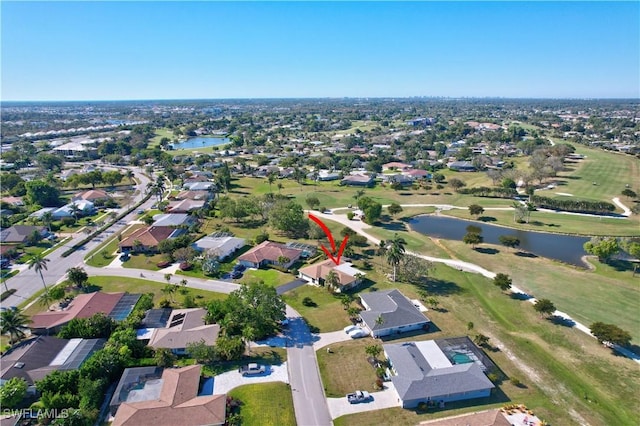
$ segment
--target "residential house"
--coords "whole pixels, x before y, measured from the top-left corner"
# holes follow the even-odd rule
[[[61,219],[65,217],[74,217],[74,214],[82,216],[87,215],[92,215],[95,211],[95,206],[93,202],[86,200],[78,200],[72,202],[50,212],[54,219]]]
[[[102,348],[106,342],[106,339],[61,339],[50,336],[37,336],[20,343],[13,347],[0,358],[0,385],[15,377],[24,379],[29,387],[28,392],[32,394],[36,394],[35,382],[42,379],[52,372],[58,370],[69,370],[78,368],[96,351]]]
[[[372,187],[374,184],[374,175],[358,174],[349,175],[344,177],[341,181],[341,185],[355,186],[359,186]]]
[[[46,227],[42,226],[22,225],[12,225],[11,227],[1,230],[0,231],[0,243],[5,244],[24,244],[29,240],[34,231],[39,233],[42,238],[45,238],[49,233]]]
[[[402,171],[406,171],[411,169],[413,167],[409,164],[407,164],[400,162],[388,162],[390,163],[383,164],[382,167],[382,171],[397,170]]]
[[[397,289],[381,291],[360,294],[361,303],[365,310],[360,312],[360,316],[373,337],[377,338],[382,336],[386,336],[428,328],[430,321],[412,302]]]
[[[301,256],[304,251],[301,250],[290,248],[282,244],[269,241],[264,241],[264,242],[254,247],[242,255],[238,259],[239,263],[247,267],[258,268],[270,264],[279,265],[285,268],[291,267]],[[281,258],[286,258],[290,260],[283,263],[279,262]]]
[[[425,170],[419,169],[413,169],[402,173],[412,178],[414,180],[422,180],[429,179],[433,176],[432,175],[431,173]]]
[[[325,170],[319,170],[316,176],[316,180],[321,181],[329,181],[338,180],[340,177],[340,172],[332,172]]]
[[[402,186],[407,186],[412,185],[414,180],[413,179],[410,175],[404,174],[395,174],[393,175],[385,175],[384,174],[383,179],[390,184],[392,184],[396,183],[401,185]]]
[[[194,200],[202,200],[209,201],[213,196],[212,192],[206,191],[192,191],[188,190],[186,191],[182,191],[173,197],[177,200],[187,200],[185,199]]]
[[[466,172],[472,172],[477,171],[477,168],[469,161],[455,161],[448,164],[448,168],[455,171]]]
[[[217,324],[205,324],[204,318],[208,310],[201,308],[187,309],[173,310],[167,322],[167,326],[163,328],[156,328],[150,331],[148,346],[155,348],[166,348],[178,355],[182,355],[186,353],[186,348],[188,344],[202,341],[208,346],[214,346],[220,331],[220,326]],[[142,335],[146,337],[147,333]]]
[[[185,230],[167,226],[149,226],[147,227],[139,228],[120,242],[119,247],[121,252],[129,251],[142,252],[154,252],[161,241],[179,236],[185,233]]]
[[[233,255],[238,250],[246,244],[246,239],[230,236],[215,236],[215,234],[210,236],[206,236],[193,243],[192,247],[197,250],[203,252],[214,253],[221,261]]]
[[[107,200],[112,197],[105,191],[101,189],[92,189],[88,190],[79,192],[72,197],[72,201],[81,201],[81,200],[93,202],[97,200]]]
[[[103,313],[118,320],[122,320],[126,318],[139,298],[139,294],[114,293],[92,292],[94,293],[79,294],[61,310],[42,312],[32,316],[29,328],[33,334],[45,334],[49,335],[57,333],[61,328],[74,318],[88,318],[97,313]]]
[[[356,268],[349,262],[341,261],[338,266],[330,259],[314,264],[310,265],[299,270],[299,277],[314,285],[324,286],[328,274],[332,271],[337,275],[338,283],[335,289],[336,292],[342,292],[353,288],[360,284],[365,274]]]
[[[187,199],[185,200],[175,201],[171,201],[167,207],[167,211],[171,213],[189,213],[198,210],[202,209],[205,205],[207,201],[201,200],[195,200]]]
[[[0,201],[4,202],[10,205],[19,207],[24,206],[24,202],[22,197],[10,196],[5,196],[7,197],[2,197],[1,196]]]
[[[198,222],[196,218],[185,213],[168,213],[166,214],[158,214],[153,216],[154,222],[154,226],[159,227],[189,227]]]
[[[390,344],[383,344],[383,350],[390,367],[388,372],[391,376],[391,380],[403,408],[413,408],[422,403],[435,403],[442,404],[448,402],[477,398],[489,397],[494,386],[485,374],[487,367],[486,363],[493,365],[473,344],[468,338],[446,339]],[[451,345],[449,341],[456,341],[456,345]]]
[[[212,182],[204,182],[196,181],[194,182],[185,182],[183,186],[183,189],[193,191],[209,191],[214,189],[216,185]]]
[[[193,365],[185,367],[164,369],[161,376],[157,379],[157,374],[132,371],[126,368],[111,401],[111,407],[115,406],[116,412],[112,426],[185,426],[224,425],[226,418],[226,394],[214,395],[200,391],[202,365]],[[155,367],[145,367],[150,369]]]

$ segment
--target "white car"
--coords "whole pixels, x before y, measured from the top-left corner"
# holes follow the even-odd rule
[[[360,328],[356,327],[356,328],[348,333],[351,338],[353,339],[362,338],[368,335],[368,333],[364,330]]]
[[[348,334],[352,331],[358,329],[358,327],[354,325],[350,325],[343,328],[344,332]]]

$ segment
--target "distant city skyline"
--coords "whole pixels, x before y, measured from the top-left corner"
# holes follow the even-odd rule
[[[640,98],[640,2],[623,2],[283,2],[1,2],[1,101],[58,101],[292,98],[393,98],[416,97],[475,98]]]

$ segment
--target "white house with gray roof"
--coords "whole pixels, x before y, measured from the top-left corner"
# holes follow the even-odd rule
[[[360,312],[360,316],[374,338],[429,328],[430,321],[412,302],[397,289],[392,290],[380,291],[360,294],[361,303],[365,310]]]
[[[403,408],[412,408],[421,403],[439,403],[486,397],[490,396],[491,390],[495,387],[485,374],[480,360],[470,350],[466,353],[453,353],[446,354],[436,340],[409,342],[383,345],[383,350],[390,366],[391,379],[400,400]]]

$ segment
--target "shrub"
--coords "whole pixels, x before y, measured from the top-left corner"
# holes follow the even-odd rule
[[[355,213],[354,213],[350,211],[350,212],[347,213],[347,216],[348,220],[353,220],[354,216],[355,218]]]
[[[18,290],[14,289],[10,289],[7,291],[5,291],[0,294],[0,301],[3,301],[7,298],[13,294]]]
[[[165,268],[171,265],[171,262],[167,261],[162,261],[158,263],[157,266],[158,267],[162,269],[163,268]]]
[[[428,407],[427,403],[423,402],[420,402],[417,407],[417,410],[420,412],[426,412],[428,408]]]

